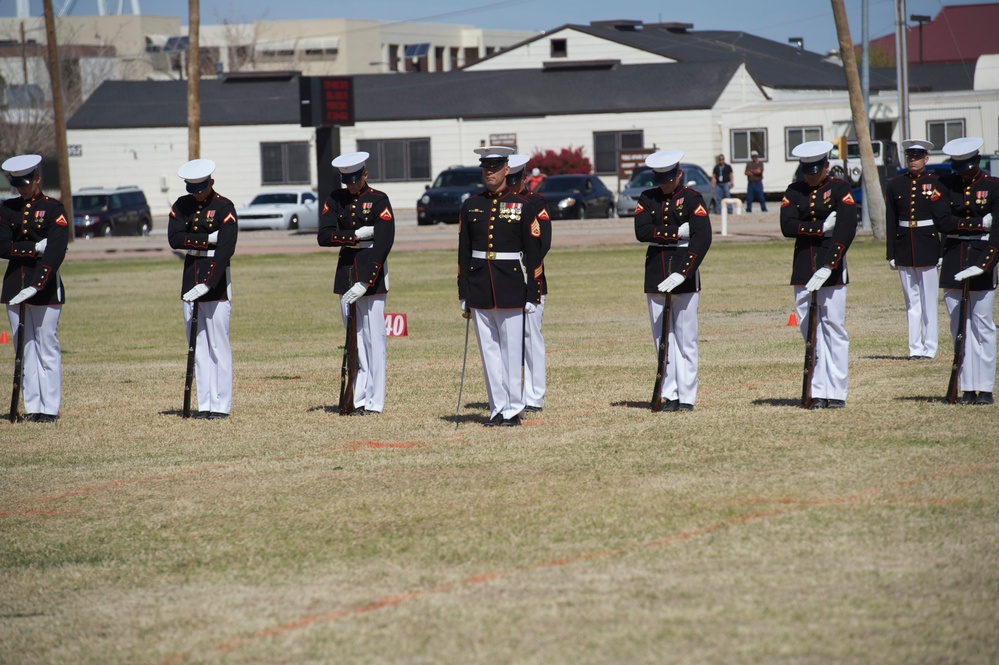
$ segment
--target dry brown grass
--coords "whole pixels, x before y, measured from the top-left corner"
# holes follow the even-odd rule
[[[387,413],[374,419],[334,416],[342,334],[329,289],[330,255],[238,258],[232,332],[236,369],[234,417],[225,423],[180,420],[184,364],[177,263],[159,260],[73,263],[64,269],[70,300],[63,317],[64,411],[57,427],[0,424],[0,663],[70,663],[991,663],[999,659],[999,505],[998,410],[940,404],[949,369],[947,346],[934,362],[905,363],[904,320],[897,278],[883,266],[881,247],[859,240],[852,250],[847,324],[851,337],[850,399],[844,411],[805,412],[796,408],[803,350],[797,330],[784,326],[791,309],[787,243],[716,244],[706,262],[701,307],[701,378],[695,413],[649,414],[654,357],[640,281],[641,247],[559,250],[546,261],[553,285],[544,323],[549,352],[549,397],[545,412],[518,430],[484,430],[484,387],[473,345],[461,417],[454,419],[464,328],[455,300],[452,256],[444,252],[396,253],[388,309],[409,314],[410,338],[391,341]]]

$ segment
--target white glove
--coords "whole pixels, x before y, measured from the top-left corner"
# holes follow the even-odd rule
[[[830,232],[834,229],[837,215],[834,210],[824,221],[822,229],[824,234]]]
[[[954,278],[957,281],[962,281],[966,279],[975,277],[984,274],[984,270],[977,266],[972,266],[955,274]],[[11,304],[14,304],[12,299]]]
[[[198,284],[182,295],[182,300],[188,302],[193,302],[208,292],[209,288],[206,284]]]
[[[218,231],[213,231],[215,232],[211,232],[208,236],[208,243],[211,244],[217,244],[218,238]]]
[[[831,274],[831,269],[827,267],[822,267],[815,272],[806,285],[806,291],[813,292],[822,287]]]
[[[42,255],[47,247],[47,238],[45,238],[35,244],[35,249],[36,255]]]
[[[342,297],[347,304],[352,304],[359,298],[365,294],[368,288],[367,284],[359,282],[357,282],[347,291],[346,291]]]
[[[678,231],[678,239],[689,239],[690,230],[689,229],[689,223],[685,222],[679,226]]]
[[[897,271],[896,261],[893,259],[888,260],[889,269]]]
[[[355,236],[357,240],[366,240],[374,238],[374,226],[363,226],[355,229]]]
[[[460,300],[460,308],[462,313],[462,317],[466,319],[471,318],[471,314],[467,307],[465,300]]]
[[[937,270],[939,271],[942,267],[943,260],[942,257],[938,259],[936,266]]]
[[[17,305],[33,297],[38,291],[35,287],[26,287],[17,294],[9,301],[9,305]]]
[[[670,292],[686,280],[686,279],[681,273],[675,272],[671,274],[662,282],[657,287],[658,290],[663,293]]]
[[[536,312],[537,308],[535,304],[531,302],[526,302],[524,308],[524,312],[529,314]]]
[[[982,221],[982,225],[984,230],[990,230],[992,226],[992,214],[988,213],[983,217]]]

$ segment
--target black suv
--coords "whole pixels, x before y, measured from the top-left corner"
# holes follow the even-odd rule
[[[142,191],[134,186],[113,188],[82,188],[72,196],[75,237],[82,237],[132,235],[148,235],[152,228],[152,217],[150,208]]]
[[[439,174],[432,185],[427,187],[425,193],[417,203],[417,225],[431,225],[438,222],[457,223],[462,204],[471,195],[481,191],[485,188],[480,167],[467,167],[460,166],[449,168]]]

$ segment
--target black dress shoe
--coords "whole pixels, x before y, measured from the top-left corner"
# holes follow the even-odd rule
[[[679,400],[663,400],[662,405],[661,412],[674,412],[678,411],[679,407]]]
[[[530,413],[541,412],[543,409],[543,407],[537,406],[527,405],[529,406],[525,406],[524,411],[526,413]]]
[[[685,403],[678,403],[678,411],[685,412],[690,412],[694,410],[694,405]]]
[[[827,408],[828,404],[827,400],[823,398],[814,398],[811,403],[809,410],[814,410]]]
[[[503,422],[503,417],[501,413],[498,413],[482,424],[485,427],[494,427],[499,425]]]
[[[208,419],[210,415],[210,412],[195,411],[189,416],[193,419]]]
[[[39,414],[37,413],[26,413],[28,414],[23,414],[22,419],[25,422],[37,422]]]
[[[519,414],[509,418],[503,418],[499,424],[500,426],[507,427],[517,427],[521,426],[521,418]]]
[[[229,418],[229,414],[220,412],[209,412],[207,416],[207,420],[220,420]]]
[[[979,392],[976,399],[974,403],[977,405],[990,405],[994,404],[994,400],[993,393],[989,392]]]
[[[977,401],[978,395],[976,391],[964,391],[962,397],[958,399],[958,404],[975,404]]]
[[[835,399],[827,399],[826,402],[826,408],[833,409],[841,408],[845,408],[845,400]]]
[[[356,407],[347,415],[354,416],[366,416],[369,412],[363,407]]]
[[[43,423],[55,423],[58,419],[58,415],[48,414],[43,413],[35,414],[35,418],[32,422]]]

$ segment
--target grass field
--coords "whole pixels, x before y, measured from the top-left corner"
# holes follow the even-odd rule
[[[228,422],[180,419],[186,347],[179,300],[180,264],[176,260],[80,261],[63,266],[69,300],[61,324],[64,364],[62,418],[56,426],[0,423],[0,663],[566,663],[996,663],[999,657],[999,409],[944,405],[950,350],[945,314],[941,310],[941,354],[931,362],[906,362],[905,319],[897,276],[886,269],[882,245],[858,238],[849,255],[850,394],[845,410],[807,412],[798,408],[803,347],[798,330],[785,326],[792,308],[789,242],[716,243],[704,263],[700,316],[700,392],[694,413],[649,413],[655,359],[642,285],[642,246],[556,250],[546,261],[552,287],[545,313],[550,386],[545,410],[518,429],[485,429],[485,390],[473,338],[461,415],[454,417],[465,327],[457,308],[453,252],[396,252],[387,310],[408,313],[410,337],[389,340],[388,400],[380,417],[344,418],[335,415],[343,334],[329,286],[335,254],[239,257],[234,261],[234,410]],[[12,367],[13,345],[0,347],[3,368]]]

